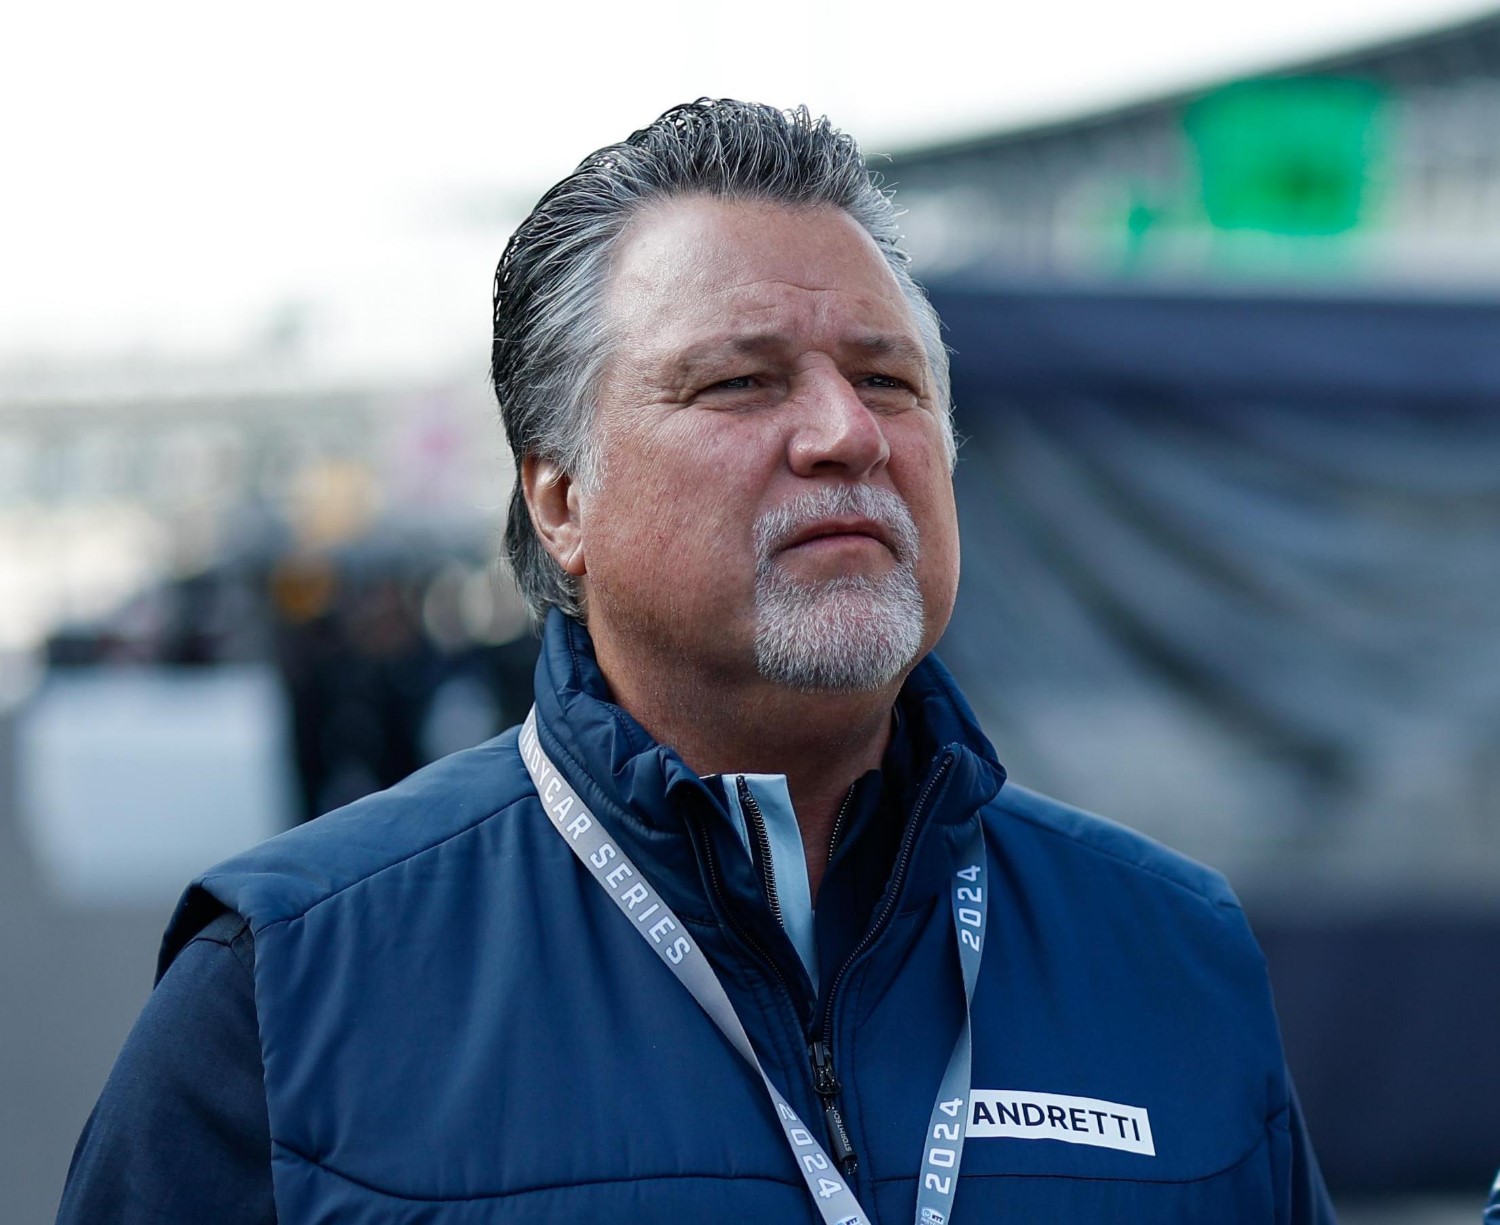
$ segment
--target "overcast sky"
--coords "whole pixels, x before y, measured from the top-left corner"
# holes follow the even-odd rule
[[[505,236],[533,197],[593,148],[621,137],[673,103],[708,93],[824,110],[874,152],[1062,116],[1446,23],[1494,6],[1456,0],[1263,0],[1235,6],[1192,0],[1071,0],[893,3],[718,4],[702,0],[504,4],[428,0],[423,5],[274,0],[231,8],[195,0],[37,0],[8,6],[0,32],[0,360],[28,354],[201,353],[232,349],[295,313],[320,360],[341,365],[438,368],[484,354],[490,273]]]

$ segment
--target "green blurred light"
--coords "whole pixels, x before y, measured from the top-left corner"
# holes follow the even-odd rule
[[[1384,98],[1380,87],[1371,82],[1332,78],[1281,78],[1239,82],[1199,99],[1186,110],[1183,123],[1199,159],[1203,207],[1214,227],[1229,230],[1255,230],[1283,235],[1331,236],[1357,229],[1366,211],[1371,168],[1380,153],[1380,121]]]

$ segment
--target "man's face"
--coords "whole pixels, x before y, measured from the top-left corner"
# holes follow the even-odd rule
[[[595,423],[603,469],[593,486],[576,492],[584,587],[590,628],[604,656],[666,658],[725,679],[759,675],[807,689],[879,689],[931,648],[949,619],[958,575],[957,529],[939,405],[918,331],[894,277],[869,236],[841,210],[690,198],[658,206],[637,218],[621,240],[605,307],[615,346],[602,379]]]

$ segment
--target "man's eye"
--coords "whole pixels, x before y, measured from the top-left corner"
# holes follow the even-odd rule
[[[735,391],[748,390],[754,386],[754,376],[745,375],[721,380],[710,385],[706,390],[711,391]]]
[[[868,375],[864,380],[865,385],[879,389],[910,390],[909,384],[899,377],[879,374]]]

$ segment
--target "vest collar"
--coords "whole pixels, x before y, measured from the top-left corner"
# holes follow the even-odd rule
[[[652,874],[652,880],[684,918],[706,916],[696,849],[684,822],[694,818],[712,822],[726,838],[737,840],[723,803],[671,747],[658,743],[629,713],[612,701],[586,627],[552,608],[546,622],[535,677],[538,732],[544,748],[593,810],[604,818],[631,856]],[[924,810],[924,822],[940,825],[963,824],[996,795],[1006,774],[952,677],[934,654],[918,663],[898,696],[897,713],[906,737],[911,795],[902,798],[908,813],[917,801],[917,792],[945,752],[954,758],[938,791]],[[925,864],[936,852],[920,856],[906,885],[905,906],[944,886],[946,864]],[[950,839],[922,837],[921,846],[947,845]]]

